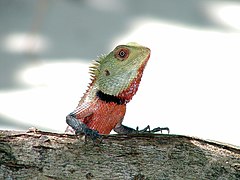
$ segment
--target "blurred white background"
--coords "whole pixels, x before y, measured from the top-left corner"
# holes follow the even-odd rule
[[[234,144],[240,146],[240,133],[239,129],[240,113],[240,2],[232,0],[161,0],[157,1],[123,0],[71,0],[67,1],[39,0],[6,1],[0,0],[0,129],[17,129],[25,130],[33,126],[42,130],[64,132],[66,127],[65,118],[76,106],[86,89],[89,81],[88,67],[93,59],[102,54],[110,52],[116,45],[131,42],[137,42],[148,47],[152,50],[152,54],[144,73],[138,93],[128,105],[127,112],[123,124],[133,127],[143,128],[147,125],[154,127],[158,126],[170,128],[171,133],[187,135]]]

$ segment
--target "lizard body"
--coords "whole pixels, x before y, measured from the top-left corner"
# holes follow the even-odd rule
[[[100,57],[90,68],[91,77],[91,82],[86,92],[79,102],[79,103],[75,110],[67,116],[66,121],[69,126],[77,133],[83,133],[96,138],[99,134],[109,134],[113,128],[118,133],[132,133],[137,131],[121,124],[126,111],[126,104],[130,101],[137,91],[139,86],[144,69],[150,57],[150,49],[135,43],[129,43],[126,45],[119,45],[112,51],[108,55]]]

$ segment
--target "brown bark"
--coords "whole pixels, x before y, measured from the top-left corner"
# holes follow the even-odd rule
[[[232,179],[240,179],[240,148],[232,146],[185,136],[160,134],[148,135],[115,135],[103,136],[102,142],[84,141],[81,137],[77,137],[72,135],[60,134],[39,131],[26,133],[13,131],[0,131],[0,179],[136,179]]]

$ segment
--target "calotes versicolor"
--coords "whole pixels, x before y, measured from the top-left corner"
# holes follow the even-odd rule
[[[125,134],[141,132],[155,132],[163,130],[168,130],[168,128],[157,128],[150,130],[149,126],[140,131],[134,129],[123,125],[122,123],[126,110],[126,104],[130,101],[137,91],[145,67],[150,57],[150,49],[135,43],[129,43],[126,45],[120,45],[107,55],[105,55],[96,60],[90,68],[91,77],[91,82],[86,92],[80,101],[76,109],[65,118],[68,125],[67,132],[70,127],[78,134],[82,133],[91,136],[92,138],[96,138],[100,136],[99,134],[109,134],[113,128],[116,133]]]

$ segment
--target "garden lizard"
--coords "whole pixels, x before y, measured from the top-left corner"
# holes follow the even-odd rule
[[[100,136],[99,134],[109,134],[113,128],[116,133],[125,134],[141,132],[155,132],[165,130],[170,130],[167,128],[160,128],[160,127],[150,130],[149,126],[140,131],[123,125],[122,123],[126,110],[126,104],[130,101],[137,91],[139,86],[144,69],[149,59],[151,52],[149,48],[140,45],[136,43],[129,43],[125,45],[119,45],[107,55],[103,55],[96,60],[90,68],[91,81],[85,94],[84,94],[75,110],[66,117],[66,121],[69,126],[66,131],[71,131],[70,129],[74,130],[76,134],[82,133],[91,137],[96,138]]]

